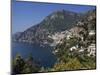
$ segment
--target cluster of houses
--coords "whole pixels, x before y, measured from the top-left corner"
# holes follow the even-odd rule
[[[85,48],[81,46],[81,48],[80,48],[76,45],[77,46],[72,46],[70,49],[71,53],[73,51],[81,52],[80,53],[85,51],[86,49],[88,53],[87,55],[90,56],[95,56],[96,54],[96,48],[95,44],[92,44],[90,45],[86,48]]]
[[[55,33],[55,34],[50,36],[49,34],[48,37],[53,39],[54,40],[52,44],[52,45],[56,46],[58,43],[62,43],[62,41],[61,40],[65,38],[68,34],[69,33],[66,29],[66,31],[60,32]]]
[[[81,39],[81,41],[85,42],[83,40],[84,36],[79,35],[79,32],[83,30],[82,28],[80,29],[76,27],[74,28],[69,31],[67,31],[67,30],[62,32],[58,32],[51,36],[48,36],[48,37],[53,39],[55,41],[50,45],[55,46],[59,43],[62,43],[62,39],[66,38],[68,40],[72,38],[74,36],[80,37]],[[88,53],[88,56],[92,56],[90,55],[95,56],[96,52],[96,50],[95,43],[91,43],[90,46],[89,44],[87,48],[83,47],[84,46],[79,47],[79,45],[73,46],[70,48],[70,51],[78,50],[76,51],[80,52],[84,52],[86,49]],[[88,33],[89,36],[94,37],[91,35],[95,35],[95,31],[94,30],[90,30]],[[55,50],[54,53],[58,52],[59,51]]]
[[[88,53],[88,56],[95,56],[96,54],[96,44],[95,43],[91,43],[87,48],[82,47],[81,45],[80,49],[78,45],[74,46],[71,47],[70,50],[71,51],[77,50],[79,52],[84,52],[86,49]],[[95,31],[94,30],[90,30],[88,34],[89,34],[89,36],[93,37],[94,34],[95,36]],[[80,37],[83,38],[85,37]]]

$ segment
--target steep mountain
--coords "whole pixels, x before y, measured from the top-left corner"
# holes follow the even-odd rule
[[[29,28],[20,34],[17,34],[13,35],[17,37],[13,38],[14,41],[26,42],[31,43],[35,43],[33,42],[37,43],[36,42],[38,43],[49,42],[49,43],[53,41],[52,39],[48,38],[48,35],[51,35],[57,32],[60,32],[71,28],[72,26],[73,28],[74,23],[79,19],[80,15],[74,12],[62,10],[58,11],[56,11],[47,16],[42,22],[36,25]]]
[[[96,12],[95,8],[94,10],[87,11],[86,13],[77,13],[69,11],[64,10],[56,11],[47,16],[43,21],[38,24],[33,26],[29,28],[23,32],[17,33],[13,36],[13,41],[22,42],[33,43],[46,44],[50,44],[54,42],[56,40],[50,37],[47,36],[50,36],[55,35],[57,33],[63,33],[63,31],[64,31],[68,30],[67,31],[71,29],[73,30],[73,28],[76,33],[77,33],[75,29],[74,27],[78,26],[82,28],[84,28],[84,29],[83,33],[85,31],[89,32],[91,30],[95,30],[96,28],[95,21],[96,23],[96,14],[95,10]],[[81,28],[76,28],[76,29],[80,29]],[[58,39],[59,41],[59,37],[57,37]],[[61,35],[59,34],[58,34],[59,36]]]
[[[65,52],[65,54],[65,56],[67,51],[69,55],[72,53],[74,54],[72,55],[78,55],[82,54],[81,55],[83,54],[83,57],[88,56],[92,56],[91,57],[93,56],[95,60],[95,56],[96,48],[95,49],[96,41],[96,10],[92,10],[87,12],[86,12],[83,17],[82,17],[80,21],[77,22],[75,26],[68,30],[70,33],[71,34],[69,34],[60,41],[62,43],[57,44],[56,48],[55,46],[55,50],[54,52],[58,57],[59,58],[63,59],[62,58],[61,56],[63,56]],[[62,53],[63,51],[64,53]],[[85,56],[84,55],[85,53]]]
[[[69,31],[70,34],[66,34],[68,35],[66,36],[60,40],[60,42],[56,45],[54,50],[53,52],[56,56],[58,61],[57,62],[54,66],[55,69],[59,71],[60,68],[63,71],[67,70],[71,70],[78,69],[76,70],[82,69],[80,70],[85,69],[83,70],[88,69],[95,69],[96,67],[96,10],[92,10],[90,11],[89,11],[83,14],[83,17],[76,23],[74,27],[73,27],[67,31],[68,32]],[[60,32],[59,35],[59,36],[62,35]],[[65,32],[62,34],[64,34],[67,32]]]
[[[72,27],[75,22],[79,19],[80,15],[74,12],[62,10],[60,11],[56,11],[51,14],[45,18],[41,24],[41,27],[47,29],[48,29],[49,32],[58,32],[63,31]]]

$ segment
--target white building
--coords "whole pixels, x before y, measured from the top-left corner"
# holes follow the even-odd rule
[[[95,31],[93,30],[92,29],[89,33],[90,36],[95,35]]]
[[[95,56],[96,50],[95,44],[91,44],[88,48],[88,52],[89,52],[88,56],[92,55]]]
[[[78,49],[74,46],[70,48],[70,51],[76,50]]]

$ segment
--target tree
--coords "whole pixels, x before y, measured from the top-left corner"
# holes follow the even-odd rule
[[[25,65],[24,65],[22,73],[31,73],[38,72],[40,69],[38,65],[39,64],[36,64],[35,60],[33,58],[32,54],[30,54],[26,61]]]
[[[38,64],[37,64],[30,53],[29,58],[28,56],[27,60],[25,60],[19,55],[21,54],[17,54],[13,61],[12,70],[13,70],[13,74],[21,74],[30,73],[39,72],[40,68]]]
[[[21,56],[18,54],[17,54],[13,62],[13,67],[12,65],[13,69],[13,72],[17,74],[20,74],[22,71],[25,63]]]

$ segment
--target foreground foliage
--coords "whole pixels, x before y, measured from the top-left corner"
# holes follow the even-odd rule
[[[20,74],[25,73],[23,74],[28,73],[38,72],[40,68],[39,69],[39,65],[35,63],[33,57],[31,56],[28,57],[27,60],[23,59],[18,53],[13,61],[12,70],[13,70],[13,74]]]

